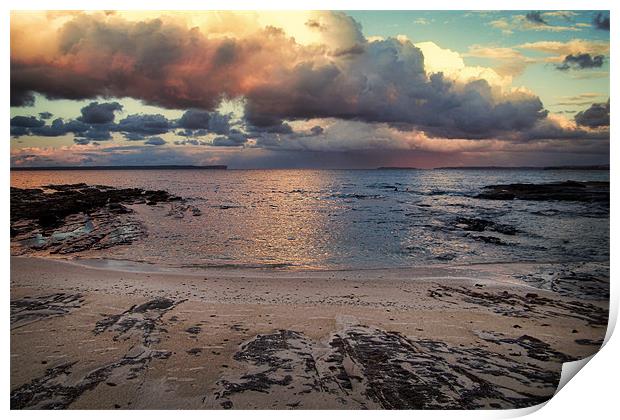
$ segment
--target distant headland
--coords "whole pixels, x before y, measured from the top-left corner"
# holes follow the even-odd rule
[[[205,166],[185,165],[129,165],[127,166],[50,166],[28,167],[12,167],[10,171],[40,171],[51,170],[56,171],[79,170],[226,170],[228,165],[209,165]]]

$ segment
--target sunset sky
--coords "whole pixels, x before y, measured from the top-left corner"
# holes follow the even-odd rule
[[[399,11],[309,12],[15,12],[11,13],[11,166],[179,164],[226,164],[233,168],[356,168],[384,166],[430,167],[471,165],[538,166],[609,163],[609,13],[605,11],[528,11],[500,12]]]

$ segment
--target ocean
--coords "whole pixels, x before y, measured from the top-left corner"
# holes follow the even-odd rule
[[[167,209],[172,204],[162,204],[158,207],[138,206],[136,215],[147,227],[149,237],[134,244],[95,251],[85,251],[82,256],[161,265],[174,268],[235,267],[268,267],[284,269],[327,269],[412,267],[433,264],[471,264],[476,263],[609,261],[609,206],[595,203],[475,199],[485,185],[516,183],[544,183],[558,181],[609,181],[609,171],[561,170],[446,169],[442,170],[116,170],[94,171],[21,171],[11,172],[11,186],[25,188],[54,184],[80,183],[165,190],[185,198],[202,212],[199,216],[171,217]],[[463,229],[462,218],[489,221],[514,228],[514,234]]]

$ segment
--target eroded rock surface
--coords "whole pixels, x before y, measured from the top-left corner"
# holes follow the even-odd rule
[[[136,341],[120,359],[91,370],[84,375],[77,372],[78,361],[72,361],[47,369],[44,375],[13,390],[10,397],[12,409],[66,409],[85,392],[93,389],[105,382],[109,384],[123,383],[138,379],[154,359],[168,359],[173,354],[169,351],[154,348],[160,341],[159,335],[166,330],[162,326],[162,315],[180,303],[164,298],[155,298],[140,305],[136,305],[120,314],[110,316],[98,322],[94,332],[97,335],[109,330],[117,332],[112,340],[132,340]]]
[[[547,344],[532,338],[517,338],[516,343],[534,353],[541,360],[558,362],[551,368],[523,362],[482,348],[456,347],[443,342],[408,338],[399,333],[354,324],[333,335],[327,343],[317,342],[295,331],[280,330],[271,334],[257,336],[243,345],[234,357],[241,365],[242,374],[236,377],[230,376],[220,381],[213,399],[223,408],[236,408],[236,401],[243,401],[244,394],[250,392],[270,394],[270,400],[291,407],[306,407],[317,402],[345,408],[422,409],[460,409],[513,407],[526,407],[545,401],[553,395],[559,379],[562,357]]]
[[[580,299],[597,300],[605,300],[609,299],[609,263],[587,262],[579,263],[565,263],[558,267],[541,267],[536,271],[531,273],[514,276],[537,288],[554,291],[562,295]]]
[[[90,249],[103,249],[118,245],[131,243],[145,236],[146,230],[143,225],[131,217],[132,210],[126,206],[130,204],[140,204],[155,205],[161,203],[175,202],[182,200],[164,191],[133,188],[121,189],[104,186],[92,186],[82,184],[49,185],[39,189],[27,189],[11,188],[11,237],[14,245],[12,251],[17,254],[45,250],[53,254],[68,254]]]
[[[35,297],[27,297],[12,300],[10,304],[11,309],[10,314],[10,319],[11,329],[15,329],[39,320],[59,316],[63,316],[67,314],[71,311],[81,307],[84,301],[81,294],[56,293],[54,294]]]
[[[535,293],[528,293],[523,296],[505,291],[497,293],[473,290],[465,287],[455,287],[439,285],[436,288],[429,290],[429,297],[448,303],[457,304],[462,301],[484,307],[498,314],[518,318],[535,318],[542,319],[556,317],[568,317],[582,320],[594,327],[606,327],[608,320],[608,310],[600,306],[589,303],[574,300],[570,301],[546,298]]]
[[[112,331],[116,333],[113,338],[115,341],[120,340],[127,340],[134,334],[142,335],[143,343],[146,346],[158,343],[160,340],[158,336],[161,332],[166,332],[160,326],[163,315],[183,301],[174,301],[170,299],[158,297],[143,304],[134,306],[119,314],[108,315],[103,319],[98,321],[93,332],[97,335],[107,331]]]

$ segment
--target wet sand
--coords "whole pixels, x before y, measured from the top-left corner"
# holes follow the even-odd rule
[[[536,288],[518,280],[518,275],[535,271],[541,264],[517,264],[431,267],[411,269],[342,271],[216,270],[181,273],[113,270],[101,262],[89,266],[75,262],[31,257],[11,257],[11,408],[132,409],[268,409],[514,408],[535,405],[550,398],[555,391],[563,362],[585,357],[597,351],[604,336],[607,319],[607,300],[586,300]]]

